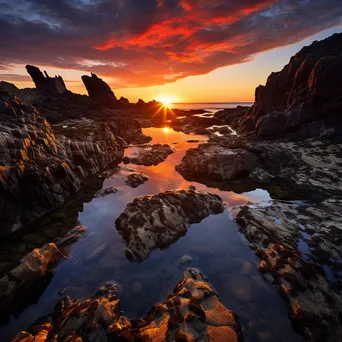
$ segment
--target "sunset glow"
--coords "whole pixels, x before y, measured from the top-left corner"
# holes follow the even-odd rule
[[[159,96],[161,97],[157,97],[157,101],[161,102],[164,106],[169,108],[172,103],[176,102],[175,99],[175,97],[167,96]]]

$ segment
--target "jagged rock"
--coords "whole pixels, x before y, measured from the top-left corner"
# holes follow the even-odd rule
[[[303,138],[319,136],[323,134],[339,136],[342,132],[342,121],[341,117],[342,105],[342,91],[340,86],[342,78],[342,34],[340,33],[305,47],[290,59],[289,63],[280,72],[272,73],[268,78],[265,86],[259,86],[255,93],[255,103],[245,116],[232,122],[233,128],[241,132],[253,132],[261,136],[270,137],[289,136]]]
[[[121,102],[125,104],[130,104],[129,100],[126,98],[121,96],[119,100]]]
[[[118,189],[114,187],[108,187],[110,188],[106,188],[99,191],[94,195],[94,198],[104,197],[110,194],[114,194],[114,193],[118,192]]]
[[[86,340],[90,342],[101,341],[149,341],[153,342],[164,341],[187,341],[191,342],[200,341],[215,341],[238,342],[243,340],[239,325],[233,312],[226,309],[220,300],[216,292],[212,289],[204,275],[195,269],[188,269],[183,272],[181,281],[177,284],[173,292],[163,303],[154,305],[144,318],[140,320],[129,320],[120,314],[120,301],[116,294],[116,287],[112,284],[107,284],[101,287],[92,298],[81,302],[73,301],[67,296],[56,305],[53,313],[37,322],[27,331],[20,331],[10,342],[20,342],[56,339],[66,341],[82,341]]]
[[[30,65],[26,65],[26,69],[32,78],[33,82],[34,82],[36,87],[39,91],[44,93],[45,92],[51,94],[62,94],[67,91],[63,78],[60,76],[56,76],[52,79],[45,70],[45,77],[43,74],[38,67],[37,67]]]
[[[329,279],[325,273],[325,268],[328,264],[337,278],[339,277],[338,272],[341,268],[342,252],[340,235],[342,230],[342,222],[340,213],[342,209],[342,197],[330,200],[311,206],[304,204],[273,202],[266,206],[247,205],[241,209],[237,216],[237,222],[249,243],[261,260],[259,267],[260,271],[265,273],[267,279],[275,285],[288,304],[290,317],[294,326],[307,340],[318,341],[323,340],[329,342],[341,340],[342,336],[342,324],[338,317],[341,317],[342,305],[341,287],[335,280]]]
[[[137,145],[138,150],[132,154],[123,158],[123,162],[126,164],[130,163],[138,165],[142,165],[146,166],[157,165],[165,160],[170,154],[174,153],[174,149],[169,146],[170,145],[164,144],[155,144],[153,145]]]
[[[241,149],[229,149],[224,146],[213,144],[200,144],[197,148],[188,150],[180,163],[176,168],[177,172],[187,177],[192,177],[207,178],[219,180],[228,180],[246,175],[257,165],[258,159],[254,153]]]
[[[0,90],[0,197],[0,211],[1,229],[0,234],[8,234],[33,221],[39,217],[62,204],[65,198],[80,189],[81,183],[87,176],[94,174],[118,162],[123,157],[123,146],[118,143],[110,125],[99,122],[91,122],[91,135],[85,135],[87,122],[80,122],[76,130],[68,136],[63,135],[56,129],[57,136],[54,134],[49,124],[42,118],[34,107],[25,105],[17,98],[13,97],[7,92]]]
[[[83,75],[82,80],[88,92],[90,98],[98,103],[102,104],[106,107],[110,108],[114,108],[114,107],[118,108],[123,102],[118,101],[113,92],[106,82],[105,82],[95,74],[91,73],[91,76]]]
[[[126,184],[133,188],[135,188],[146,182],[149,179],[148,176],[147,176],[142,173],[133,173],[129,175],[128,175],[125,181]]]
[[[127,205],[124,211],[118,218],[115,223],[117,229],[127,244],[126,257],[130,260],[144,260],[153,248],[166,248],[187,232],[188,227],[193,223],[197,223],[211,214],[216,214],[224,212],[224,207],[222,199],[216,195],[203,193],[192,190],[176,190],[166,192],[151,196],[144,196],[136,199]]]

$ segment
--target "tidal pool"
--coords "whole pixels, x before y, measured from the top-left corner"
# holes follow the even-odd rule
[[[271,200],[268,192],[260,189],[240,194],[208,187],[199,183],[186,181],[175,170],[175,166],[179,164],[187,149],[195,147],[206,140],[205,136],[187,135],[168,128],[149,128],[143,130],[146,135],[150,135],[153,139],[150,143],[168,143],[176,150],[163,163],[150,167],[122,164],[120,168],[114,169],[103,184],[103,188],[114,186],[118,188],[118,192],[102,198],[87,199],[78,210],[78,215],[71,211],[56,218],[61,226],[65,220],[69,224],[77,221],[88,228],[88,235],[73,245],[70,257],[59,264],[51,280],[32,303],[14,316],[2,320],[0,328],[0,340],[4,341],[17,332],[28,327],[38,318],[52,311],[55,304],[65,295],[75,298],[84,299],[94,294],[98,287],[105,282],[111,281],[117,283],[122,312],[130,318],[142,317],[156,302],[161,301],[170,293],[180,278],[183,269],[190,267],[198,268],[206,275],[227,308],[235,312],[242,327],[245,341],[255,342],[262,341],[298,341],[302,339],[294,331],[288,319],[286,305],[278,295],[275,289],[264,280],[258,269],[259,260],[249,248],[233,220],[236,206],[251,202],[258,202]],[[187,234],[165,250],[154,250],[146,260],[140,263],[130,263],[125,256],[125,245],[115,227],[115,221],[127,204],[139,196],[177,189],[187,189],[193,184],[198,190],[218,194],[227,204],[227,210],[222,214],[209,216],[198,224],[191,225]],[[125,177],[130,173],[129,168],[147,175],[150,179],[138,188],[132,189],[125,184]],[[42,232],[51,230],[51,222],[34,229],[31,234],[33,240],[41,236]],[[180,263],[179,258],[187,254],[193,259],[191,263],[184,265]],[[133,153],[137,147],[131,147],[126,150],[126,155]],[[67,201],[63,208],[69,208]],[[200,141],[190,143],[187,140]]]

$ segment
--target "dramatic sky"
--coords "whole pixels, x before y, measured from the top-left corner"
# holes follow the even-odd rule
[[[299,47],[318,38],[323,38],[335,32],[341,32],[342,0],[106,0],[0,0],[0,79],[12,82],[21,87],[32,85],[24,70],[25,64],[33,64],[45,69],[51,74],[60,73],[65,80],[69,89],[79,92],[86,92],[80,81],[80,75],[93,71],[107,81],[117,95],[127,96],[131,99],[166,96],[178,101],[235,101],[252,100],[255,86],[264,82],[270,71],[279,69]]]

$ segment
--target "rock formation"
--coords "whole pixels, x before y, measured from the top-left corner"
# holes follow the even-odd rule
[[[24,104],[17,98],[13,97],[4,90],[0,90],[0,158],[1,162],[0,171],[0,206],[1,234],[10,233],[31,222],[47,212],[57,207],[71,194],[79,190],[82,182],[85,178],[119,162],[123,155],[123,147],[129,139],[141,140],[142,135],[140,127],[132,123],[124,125],[122,119],[117,122],[96,122],[92,120],[78,120],[65,123],[54,127],[54,132],[48,123],[40,115],[34,107]]]
[[[254,153],[241,149],[227,149],[226,147],[215,144],[200,144],[197,148],[189,149],[186,153],[181,162],[176,168],[177,172],[188,178],[194,179],[199,178],[217,180],[228,180],[244,176],[250,172],[258,163],[258,159]]]
[[[56,76],[52,78],[48,75],[46,71],[44,71],[45,75],[41,72],[39,68],[31,65],[27,65],[26,68],[27,71],[30,75],[36,87],[40,92],[54,95],[55,94],[62,94],[67,91],[63,78],[60,76]]]
[[[325,341],[330,342],[342,340],[342,325],[339,318],[342,314],[342,306],[341,285],[334,281],[328,281],[326,268],[330,269],[334,277],[339,277],[338,272],[341,268],[341,258],[342,252],[340,235],[342,228],[342,222],[340,213],[342,209],[342,200],[331,199],[322,203],[311,206],[303,204],[274,202],[269,206],[244,206],[237,216],[237,221],[249,243],[261,260],[259,268],[270,282],[274,284],[288,304],[290,317],[294,327],[303,335],[307,341]]]
[[[156,195],[137,198],[132,202],[127,205],[124,211],[118,218],[115,223],[117,229],[127,244],[126,257],[130,260],[144,260],[153,248],[166,248],[183,235],[185,235],[189,226],[200,221],[211,214],[216,214],[224,212],[224,207],[222,199],[216,195],[203,193],[192,190],[178,190],[173,191],[169,191]]]
[[[316,41],[309,46],[305,47],[290,59],[289,63],[280,72],[272,73],[268,78],[266,85],[257,87],[255,94],[255,103],[245,116],[242,112],[241,117],[231,122],[233,128],[241,133],[252,132],[260,136],[272,138],[284,136],[303,138],[323,135],[340,135],[342,131],[342,121],[341,117],[342,105],[342,90],[340,86],[342,79],[342,32],[318,42]]]
[[[103,285],[92,298],[81,302],[72,300],[67,296],[56,305],[53,313],[41,319],[26,331],[22,331],[10,340],[11,342],[44,341],[56,340],[65,341],[114,341],[149,341],[153,342],[170,341],[186,341],[190,342],[201,341],[211,341],[242,342],[241,332],[234,313],[226,309],[220,300],[216,292],[212,289],[204,275],[195,269],[188,269],[183,272],[182,279],[176,286],[172,294],[166,298],[163,303],[154,305],[144,318],[139,320],[129,320],[120,313],[120,301],[116,293],[116,287],[112,284]]]
[[[145,175],[146,174],[135,172],[128,175],[125,181],[126,184],[133,188],[135,188],[141,185],[147,181],[148,181],[149,177]]]
[[[79,225],[73,228],[64,236],[56,239],[54,243],[49,243],[40,248],[35,248],[25,256],[16,264],[12,263],[11,268],[4,272],[0,271],[0,310],[2,314],[9,313],[13,313],[20,309],[28,300],[30,296],[34,297],[33,293],[37,290],[44,290],[44,289],[53,275],[60,260],[67,257],[70,253],[70,246],[85,235],[86,227]]]
[[[139,149],[132,154],[123,158],[123,162],[126,164],[130,163],[138,165],[142,165],[147,166],[157,165],[165,160],[170,154],[174,153],[174,151],[169,145],[165,144],[155,144],[153,145],[141,145],[135,146]]]
[[[118,108],[120,104],[125,104],[125,102],[118,101],[113,92],[106,82],[104,81],[95,74],[91,72],[91,76],[83,75],[82,80],[86,88],[90,98],[94,101],[106,107],[111,108]]]

